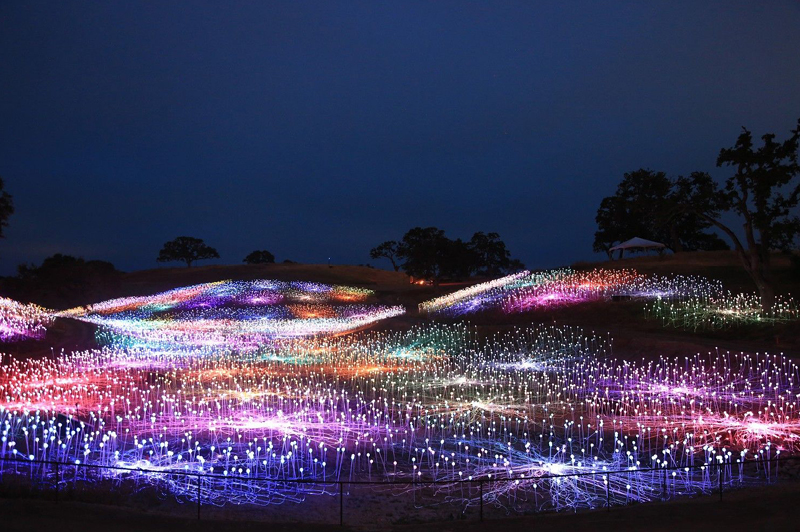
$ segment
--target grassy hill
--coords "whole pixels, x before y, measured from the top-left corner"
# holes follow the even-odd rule
[[[404,273],[369,268],[363,266],[279,263],[275,264],[241,265],[214,265],[189,268],[183,267],[173,267],[127,272],[114,271],[97,273],[85,270],[50,272],[44,279],[21,282],[16,278],[0,278],[0,295],[24,302],[32,302],[45,307],[59,310],[120,297],[151,295],[163,291],[190,285],[225,280],[244,280],[265,279],[289,281],[311,281],[368,288],[378,291],[404,292],[415,288]]]
[[[695,332],[664,328],[659,321],[645,319],[642,302],[634,301],[594,302],[560,307],[535,309],[529,312],[509,315],[493,310],[463,317],[486,332],[535,323],[552,323],[573,325],[602,334],[610,333],[615,339],[615,352],[627,357],[653,356],[657,354],[684,354],[718,347],[731,350],[800,352],[800,329],[793,323],[770,327],[751,327],[731,330]],[[310,281],[372,288],[377,294],[373,300],[384,304],[405,306],[408,314],[374,325],[378,329],[403,329],[429,319],[416,313],[417,303],[486,279],[437,287],[413,285],[403,273],[358,266],[340,265],[280,263],[260,265],[218,265],[189,268],[181,267],[152,269],[119,274],[112,283],[88,286],[74,298],[73,305],[92,303],[112,298],[151,294],[183,286],[228,279],[239,280],[265,279]],[[726,288],[732,291],[754,292],[755,288],[732,251],[670,254],[663,256],[645,256],[612,261],[574,264],[575,269],[610,268],[631,268],[643,273],[665,275],[673,274],[698,275],[721,280]],[[23,342],[6,346],[6,351],[18,354],[48,350],[86,348],[92,341],[92,327],[68,320],[58,322],[49,332],[45,342]],[[800,281],[792,272],[789,257],[777,254],[774,258],[775,276],[779,292],[800,294]],[[72,305],[63,304],[54,308],[65,308]]]
[[[664,327],[659,319],[645,319],[644,304],[640,301],[595,301],[572,305],[536,308],[524,313],[508,314],[492,309],[470,315],[468,321],[487,330],[497,330],[534,323],[547,323],[578,326],[601,334],[608,333],[614,340],[614,352],[627,359],[656,357],[660,355],[678,356],[712,350],[785,352],[790,355],[800,355],[800,327],[795,323],[785,323],[774,325],[758,325],[711,331],[693,331]],[[756,293],[756,288],[733,251],[694,252],[654,256],[645,256],[611,261],[575,263],[573,269],[590,270],[595,268],[618,269],[634,269],[641,273],[660,275],[676,274],[701,276],[722,281],[724,287],[734,293],[743,292]],[[778,293],[800,295],[800,280],[792,269],[789,256],[774,254],[773,269]]]
[[[662,275],[678,274],[702,276],[720,280],[726,288],[734,292],[756,292],[756,287],[743,267],[734,250],[721,251],[687,252],[675,254],[669,253],[662,256],[650,255],[598,262],[581,262],[573,264],[573,268],[583,270],[595,268],[622,269],[634,269],[642,273]],[[772,255],[772,268],[777,291],[781,293],[793,293],[800,294],[800,273],[792,269],[790,256],[776,253]]]
[[[378,291],[402,291],[414,289],[405,273],[351,265],[302,264],[294,263],[276,263],[274,264],[240,265],[216,265],[187,268],[162,268],[125,273],[121,276],[119,290],[122,296],[144,295],[188,285],[225,280],[244,280],[265,279],[287,281],[307,281],[354,286],[372,289]]]

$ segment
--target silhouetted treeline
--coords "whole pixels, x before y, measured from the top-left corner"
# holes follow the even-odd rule
[[[68,308],[104,298],[109,291],[113,291],[119,286],[121,274],[110,262],[98,260],[86,260],[68,255],[56,254],[45,259],[40,266],[23,264],[19,266],[17,276],[0,278],[0,288],[5,296],[21,301],[32,302],[49,308],[60,309]]]
[[[597,212],[596,221],[598,226],[593,247],[594,251],[610,253],[610,248],[634,237],[638,237],[663,243],[674,252],[729,249],[728,245],[713,231],[713,223],[690,210],[682,209],[686,202],[682,181],[670,179],[665,173],[644,169],[625,173],[614,195],[603,199]],[[693,176],[698,183],[712,179],[706,174]],[[714,216],[719,216],[719,209],[708,212]]]
[[[512,259],[510,252],[497,233],[476,232],[469,241],[448,238],[443,230],[433,227],[416,227],[409,230],[400,241],[385,241],[369,251],[372,259],[385,258],[390,261],[395,271],[402,270],[412,277],[423,278],[437,283],[443,280],[462,280],[474,275],[486,277],[495,277],[523,269],[524,265],[517,259]]]

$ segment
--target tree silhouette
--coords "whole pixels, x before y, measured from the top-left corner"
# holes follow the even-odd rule
[[[170,262],[177,261],[186,263],[187,267],[191,267],[193,262],[200,260],[215,258],[220,258],[217,250],[205,244],[203,240],[192,237],[180,236],[173,240],[165,243],[159,253],[157,260],[159,262]]]
[[[13,199],[11,195],[6,191],[4,189],[4,183],[2,178],[0,178],[0,238],[4,238],[3,230],[8,224],[8,220],[14,212]]]
[[[495,232],[486,233],[480,232],[475,232],[467,245],[474,255],[475,274],[486,276],[497,276],[525,268],[519,260],[511,259],[511,255],[505,244],[500,238],[499,234]]]
[[[273,254],[266,250],[256,250],[247,255],[242,261],[248,264],[271,264],[275,262],[275,258]]]
[[[17,276],[3,278],[1,283],[5,294],[24,301],[34,301],[39,304],[53,308],[83,304],[93,300],[100,300],[109,298],[109,291],[113,293],[120,281],[120,272],[109,262],[97,260],[86,260],[82,258],[58,253],[44,259],[41,265],[25,264],[18,265]]]
[[[399,270],[399,265],[397,261],[399,259],[398,250],[398,242],[391,240],[393,241],[386,241],[380,244],[371,250],[370,251],[370,257],[373,259],[385,258],[390,261],[395,272]]]
[[[433,280],[437,285],[441,279],[443,271],[443,259],[450,241],[445,235],[443,230],[433,227],[422,228],[416,227],[411,229],[403,236],[398,249],[398,255],[403,261],[403,270],[411,276]]]
[[[705,231],[713,224],[689,211],[678,209],[682,202],[682,197],[676,182],[672,180],[663,172],[657,172],[647,169],[641,169],[625,174],[614,195],[607,197],[602,200],[596,216],[597,229],[593,246],[594,251],[608,253],[610,248],[621,242],[637,236],[643,238],[663,242],[674,252],[695,250],[726,249],[726,245],[716,234]]]
[[[722,230],[731,240],[744,268],[755,282],[762,300],[763,310],[770,311],[775,301],[775,291],[772,278],[770,254],[773,250],[790,250],[800,230],[800,219],[794,211],[800,201],[800,166],[798,162],[798,145],[800,141],[800,119],[789,138],[783,142],[775,142],[775,134],[766,134],[761,137],[763,146],[754,147],[751,131],[744,128],[733,147],[720,150],[716,166],[734,168],[734,174],[727,179],[722,190],[706,173],[696,172],[677,181],[685,208]],[[719,211],[734,211],[743,221],[744,242],[731,227],[719,219]]]
[[[396,271],[401,268],[410,276],[432,280],[437,285],[443,278],[454,279],[464,279],[476,273],[483,276],[494,276],[525,268],[520,261],[510,258],[510,253],[497,233],[476,232],[468,242],[458,239],[453,240],[445,236],[444,231],[435,227],[416,227],[409,230],[400,241],[386,241],[369,251],[371,258],[388,258]]]

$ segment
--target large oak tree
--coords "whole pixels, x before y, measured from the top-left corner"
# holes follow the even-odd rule
[[[165,243],[157,258],[157,262],[185,262],[189,268],[195,261],[216,258],[220,258],[217,250],[205,244],[203,240],[194,237],[180,236],[173,240]]]
[[[771,251],[792,249],[800,230],[800,220],[796,209],[800,200],[800,166],[798,162],[798,144],[800,140],[800,119],[784,142],[776,141],[776,134],[762,135],[760,147],[755,145],[751,132],[744,128],[733,147],[720,150],[716,166],[733,169],[733,173],[721,188],[706,174],[697,171],[686,178],[679,178],[677,184],[685,206],[682,211],[694,213],[723,232],[731,240],[743,266],[757,286],[765,312],[771,310],[776,299],[771,269]],[[719,217],[719,211],[731,211],[739,216],[743,229],[739,232]]]

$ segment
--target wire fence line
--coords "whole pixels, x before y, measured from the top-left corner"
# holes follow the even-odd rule
[[[484,488],[487,484],[492,486],[516,483],[519,479],[490,477],[459,479],[414,479],[391,481],[307,479],[303,478],[260,478],[176,470],[160,471],[136,467],[129,467],[82,463],[77,461],[67,462],[12,458],[0,455],[0,484],[8,473],[18,476],[25,475],[16,469],[9,472],[5,469],[7,464],[44,466],[52,472],[54,479],[51,490],[55,493],[55,503],[59,502],[60,485],[63,479],[63,470],[69,468],[103,471],[113,471],[161,477],[181,477],[197,481],[197,490],[195,500],[197,511],[197,520],[201,519],[201,510],[204,505],[201,489],[202,480],[238,481],[253,485],[307,485],[336,486],[339,505],[339,525],[344,526],[344,503],[345,487],[360,486],[379,487],[411,487],[412,491],[428,487],[462,485],[477,486],[479,493],[479,520],[484,521],[484,503],[490,498]],[[591,471],[574,473],[537,475],[534,480],[539,481],[601,477],[605,488],[605,507],[608,511],[613,507],[610,486],[611,476],[647,473],[664,473],[663,493],[666,497],[669,473],[705,471],[709,473],[716,472],[715,490],[704,489],[698,491],[706,493],[717,490],[720,501],[723,497],[725,469],[736,467],[743,468],[749,465],[763,468],[764,480],[770,480],[773,474],[768,467],[789,463],[795,463],[800,459],[800,455],[750,460],[722,461],[692,465]],[[729,482],[734,479],[731,471]],[[779,471],[773,475],[777,478]]]

